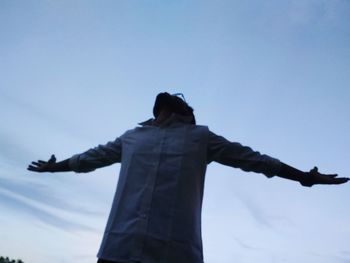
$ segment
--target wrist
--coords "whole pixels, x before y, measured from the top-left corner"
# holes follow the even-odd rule
[[[46,168],[45,171],[48,172],[53,173],[58,171],[58,166],[56,162],[51,162],[53,163],[48,163]]]
[[[313,179],[310,173],[308,172],[303,172],[303,175],[299,182],[301,182],[299,183],[303,186],[310,187],[314,184]]]
[[[53,166],[54,165],[49,165],[46,170],[46,171],[51,173],[55,172],[55,170]]]

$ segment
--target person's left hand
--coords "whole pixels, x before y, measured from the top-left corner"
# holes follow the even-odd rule
[[[301,182],[300,183],[304,186],[312,187],[314,184],[341,184],[345,183],[349,181],[349,178],[343,177],[338,177],[337,178],[338,174],[323,174],[318,172],[318,168],[316,166],[307,173],[307,178]]]

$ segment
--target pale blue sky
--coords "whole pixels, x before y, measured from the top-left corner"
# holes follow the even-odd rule
[[[73,262],[94,263],[118,178],[119,164],[87,174],[34,174],[24,170],[31,160],[50,158],[51,153],[62,159],[113,139],[151,116],[155,95],[160,91],[181,92],[195,109],[198,124],[208,125],[211,130],[233,141],[237,141],[303,170],[311,169],[315,164],[323,172],[349,176],[350,120],[350,2],[346,0],[196,1],[134,1],[38,1],[2,0],[0,4],[0,121],[0,255],[23,259],[26,263],[37,262],[69,263]],[[278,178],[268,179],[261,175],[213,164],[208,167],[202,218],[205,263],[272,263],[289,262],[342,263],[350,261],[350,236],[349,185],[303,188],[299,184]]]

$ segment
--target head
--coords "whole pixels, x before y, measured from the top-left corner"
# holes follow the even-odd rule
[[[173,113],[185,116],[191,116],[193,117],[192,124],[196,123],[194,114],[193,113],[193,108],[188,105],[184,100],[179,97],[175,95],[172,95],[166,92],[162,93],[160,93],[157,95],[153,109],[153,114],[156,119],[162,111],[165,111],[171,114]]]

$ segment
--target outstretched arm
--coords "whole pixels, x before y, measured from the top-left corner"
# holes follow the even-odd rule
[[[339,175],[335,174],[323,174],[318,172],[318,168],[316,167],[315,167],[308,172],[303,172],[299,170],[284,163],[281,163],[281,167],[279,172],[276,175],[282,178],[288,179],[300,182],[301,185],[305,186],[310,187],[316,184],[341,184],[345,183],[349,181],[349,178],[341,177],[336,177]]]
[[[336,174],[319,174],[317,166],[308,172],[303,172],[267,155],[262,154],[238,143],[231,142],[222,137],[211,132],[209,133],[208,150],[208,162],[215,161],[228,166],[239,168],[245,171],[250,171],[264,174],[268,177],[277,176],[283,178],[300,182],[301,185],[310,187],[315,184],[340,184],[348,182],[350,178],[338,178]]]
[[[56,163],[56,159],[54,155],[47,161],[38,160],[37,162],[33,162],[26,168],[30,171],[39,172],[64,172],[73,171],[79,173],[84,173],[94,171],[95,169],[110,165],[117,162],[121,162],[121,141],[118,137],[116,140],[107,143],[107,144],[98,146],[80,154],[77,154],[68,159]]]

